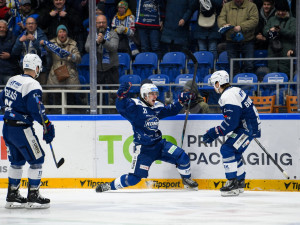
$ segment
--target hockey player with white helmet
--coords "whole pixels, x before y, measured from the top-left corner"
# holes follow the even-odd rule
[[[225,120],[219,125],[208,130],[206,134],[203,135],[203,141],[207,143],[211,143],[220,136],[225,136],[229,133],[232,132],[224,144],[222,144],[220,151],[223,159],[223,163],[227,180],[226,184],[220,190],[222,196],[235,196],[244,191],[246,174],[243,163],[242,155],[249,145],[253,138],[259,138],[261,134],[260,124],[260,120],[257,109],[255,107],[252,101],[244,91],[240,88],[231,86],[229,82],[229,76],[227,72],[222,70],[213,73],[208,82],[210,85],[214,87],[215,91],[221,95],[219,102]]]
[[[42,98],[42,88],[38,81],[35,80],[39,75],[42,68],[42,62],[38,55],[34,54],[25,54],[23,61],[23,66],[24,74],[14,76],[9,79],[4,89],[0,95],[0,100],[1,108],[5,110],[4,115],[3,137],[7,148],[10,165],[8,173],[8,190],[5,208],[48,208],[50,205],[50,200],[42,197],[39,193],[39,189],[42,175],[42,166],[44,162],[44,158],[45,154],[35,133],[32,122],[36,121],[42,124],[42,116],[46,124],[47,132],[44,131],[43,138],[47,143],[51,143],[55,135],[54,126],[49,120],[45,113],[45,108],[41,102],[42,115],[40,113],[37,103],[37,97],[40,102]],[[22,176],[23,167],[27,161],[30,165],[28,171],[28,193],[27,198],[20,195],[19,189]]]
[[[161,160],[176,165],[179,173],[181,176],[184,187],[188,189],[198,189],[198,184],[191,179],[190,162],[189,156],[181,148],[162,138],[162,134],[158,127],[159,125],[159,120],[166,117],[177,115],[183,107],[183,103],[190,100],[193,97],[191,93],[187,92],[182,92],[179,96],[179,101],[175,103],[166,106],[157,100],[159,94],[158,89],[153,83],[146,83],[141,86],[139,98],[128,98],[127,95],[131,87],[130,83],[126,82],[121,84],[117,93],[118,98],[116,102],[116,107],[119,113],[131,123],[134,133],[134,153],[130,172],[121,176],[110,183],[105,183],[99,184],[96,188],[96,192],[102,192],[110,190],[114,190],[138,184],[142,178],[147,178],[152,163],[156,160]]]

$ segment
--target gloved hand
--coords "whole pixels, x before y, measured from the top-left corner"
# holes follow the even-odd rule
[[[116,31],[118,34],[122,34],[125,30],[125,26],[117,26]]]
[[[214,128],[209,129],[206,134],[203,135],[203,141],[206,143],[212,143],[215,139],[219,137],[219,135],[218,128],[216,127],[212,127]]]
[[[118,98],[124,97],[128,97],[126,95],[129,91],[132,85],[130,82],[124,82],[119,86],[119,90],[118,88],[117,94]]]
[[[240,42],[244,40],[244,37],[242,33],[240,32],[235,33],[235,32],[231,34],[231,39],[236,42]]]
[[[43,136],[43,140],[45,140],[47,144],[51,143],[55,136],[55,130],[53,124],[49,121],[47,121],[49,120],[45,121],[46,126],[46,130],[44,130]]]
[[[179,102],[182,104],[189,101],[191,99],[195,98],[195,94],[190,92],[181,92],[178,97]]]

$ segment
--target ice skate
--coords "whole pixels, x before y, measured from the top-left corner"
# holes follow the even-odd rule
[[[245,184],[245,179],[240,179],[242,180],[238,180],[238,183],[239,193],[243,193],[244,192]]]
[[[198,190],[198,183],[193,180],[190,178],[182,178],[182,182],[184,186],[185,189]]]
[[[225,196],[238,196],[239,194],[238,182],[236,178],[234,179],[227,180],[227,181],[224,186],[220,189],[221,192],[221,196],[227,197]]]
[[[110,183],[103,183],[99,184],[96,188],[96,192],[103,192],[111,190],[111,188]]]
[[[27,199],[20,195],[19,188],[19,186],[15,187],[11,185],[8,186],[8,191],[7,195],[5,208],[11,209],[24,208],[27,202]]]
[[[50,199],[42,197],[39,192],[39,187],[35,188],[33,188],[29,186],[28,189],[28,197],[27,195],[28,202],[26,206],[25,207],[29,209],[42,208],[49,208],[50,206]]]

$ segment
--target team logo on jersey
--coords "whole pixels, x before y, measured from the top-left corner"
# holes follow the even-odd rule
[[[143,8],[146,10],[144,11],[152,12],[156,12],[157,10],[157,6],[155,5],[153,0],[148,0],[150,1],[145,1],[143,5]]]
[[[148,119],[147,119],[144,126],[145,127],[150,130],[157,130],[158,128],[159,123],[159,119],[156,117],[152,117]]]

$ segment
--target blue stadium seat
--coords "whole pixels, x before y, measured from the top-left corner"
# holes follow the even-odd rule
[[[168,86],[162,86],[165,84],[169,84],[169,77],[167,75],[163,74],[155,74],[148,77],[148,79],[150,79],[153,83],[153,84],[157,85],[157,86],[159,90],[159,95],[158,99],[162,101],[165,101],[165,93],[167,93],[170,89],[170,87]]]
[[[249,96],[254,96],[255,93],[253,92],[257,91],[257,85],[251,85],[252,83],[256,83],[258,82],[258,78],[257,78],[256,74],[250,73],[240,73],[236,75],[235,75],[233,79],[233,84],[244,83],[244,84],[246,83],[250,85],[235,85],[233,86],[237,86],[244,90]]]
[[[89,66],[89,55],[88,53],[84,55],[83,55],[81,59],[81,63],[77,65],[77,69],[80,77],[81,76],[84,77],[86,83],[84,84],[90,83],[90,79]]]
[[[131,75],[124,75],[119,78],[119,83],[122,84],[124,82],[131,82],[133,85],[130,90],[129,93],[129,97],[137,97],[137,93],[138,95],[140,91],[140,86],[134,86],[134,84],[141,84],[141,79],[139,75],[135,75],[129,74]]]
[[[159,66],[161,73],[169,76],[170,82],[175,82],[175,79],[178,74],[180,74],[185,70],[186,58],[185,54],[181,52],[167,52],[163,57],[162,61]]]
[[[261,95],[264,96],[269,96],[276,95],[276,84],[286,82],[288,82],[288,78],[286,74],[284,73],[275,72],[273,73],[269,73],[265,75],[263,79],[263,83],[271,83],[275,85],[261,85]],[[287,92],[288,88],[288,85],[286,84],[281,84],[283,85],[279,85],[279,104],[282,105],[284,104],[284,97]],[[278,102],[275,103],[278,104]]]
[[[219,70],[224,70],[228,72],[229,74],[230,72],[230,64],[228,58],[227,51],[222,51],[224,52],[221,52],[216,62],[216,69]]]
[[[130,68],[130,55],[127,53],[118,53],[119,61],[119,77],[123,76],[121,75],[129,74]]]
[[[254,58],[267,58],[268,56],[268,51],[266,50],[255,50],[254,53]],[[268,65],[267,60],[255,60],[254,62],[254,66],[255,68],[262,67],[267,67]]]
[[[209,74],[210,72],[214,67],[214,56],[212,52],[208,51],[198,51],[200,52],[195,52],[194,55],[196,58],[198,62],[197,75],[199,82],[202,82],[205,75]],[[189,73],[194,73],[194,65],[192,61],[193,60],[189,60],[187,66]]]
[[[140,53],[135,57],[135,61],[132,64],[133,75],[134,74],[138,74],[141,78],[142,81],[152,74],[154,70],[157,70],[158,61],[158,57],[156,53],[148,52],[142,52],[144,53]]]

